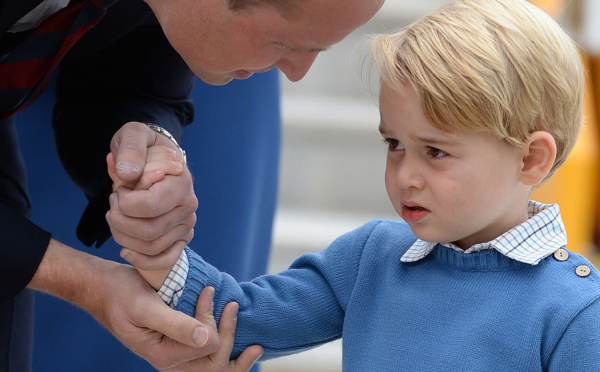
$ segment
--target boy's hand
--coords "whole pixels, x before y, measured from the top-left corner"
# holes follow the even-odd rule
[[[119,187],[124,186],[134,190],[147,190],[155,183],[161,180],[167,175],[171,175],[176,176],[182,173],[184,164],[182,155],[173,149],[160,145],[156,145],[147,149],[147,156],[145,165],[141,176],[137,183],[126,182],[117,177],[116,163],[113,153],[107,154],[107,166],[109,175],[113,183],[113,192],[116,192]]]
[[[106,159],[109,176],[113,182],[113,192],[117,192],[122,187],[143,192],[150,189],[153,184],[162,180],[168,175],[176,176],[182,173],[184,163],[184,159],[180,153],[168,147],[160,145],[156,145],[147,149],[146,160],[142,174],[137,184],[126,182],[118,178],[115,159],[112,153],[108,154]],[[133,258],[136,253],[129,249],[123,247],[121,254],[125,259],[136,267],[140,273],[156,290],[160,289],[172,267],[183,250],[183,245],[175,245],[154,256],[143,257],[145,262],[136,262]],[[114,200],[115,196],[111,195],[111,200]]]
[[[258,345],[253,345],[244,350],[236,360],[230,360],[230,356],[233,348],[237,316],[239,305],[234,302],[229,302],[223,310],[218,328],[220,340],[220,347],[218,351],[205,357],[184,363],[177,366],[178,370],[186,372],[197,372],[201,371],[212,372],[247,372],[253,366],[263,353],[263,348]],[[199,301],[209,302],[202,298],[214,295],[214,289],[210,287],[206,287],[201,293]]]
[[[154,169],[158,173],[146,172],[144,180],[140,181],[143,176],[149,150],[161,145],[173,149],[177,156],[181,156],[181,152],[171,139],[139,122],[129,122],[116,132],[111,142],[111,152],[115,171],[111,176],[116,175],[130,187],[120,187],[110,197],[111,206],[106,216],[113,237],[117,243],[132,250],[137,267],[144,268],[145,257],[159,256],[166,250],[174,249],[181,251],[193,238],[198,201],[194,193],[192,176],[187,166],[183,165],[181,172],[173,172],[176,176],[167,174],[161,179],[160,169]],[[159,178],[161,182],[154,182]],[[179,162],[183,162],[182,156]]]

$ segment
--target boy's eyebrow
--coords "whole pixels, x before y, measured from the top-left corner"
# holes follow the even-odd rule
[[[385,124],[382,119],[378,128],[378,129],[381,135],[385,136],[387,133],[385,128]]]
[[[414,141],[422,143],[438,145],[455,145],[460,142],[452,138],[446,138],[446,137],[428,134],[424,134],[422,135],[411,135],[410,138]],[[382,122],[378,128],[381,135],[385,136],[387,134],[384,126]]]
[[[411,139],[417,142],[438,145],[455,145],[459,143],[458,141],[452,138],[446,138],[448,137],[426,134],[422,135],[410,135]]]

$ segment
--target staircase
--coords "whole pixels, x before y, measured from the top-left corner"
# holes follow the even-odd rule
[[[302,81],[295,83],[282,79],[282,99],[283,133],[279,201],[274,228],[273,243],[269,272],[278,272],[286,268],[298,255],[324,249],[337,237],[375,218],[398,219],[385,191],[384,176],[386,149],[378,132],[379,118],[377,103],[378,81],[374,67],[369,65],[369,48],[368,35],[393,31],[407,24],[427,12],[447,2],[447,0],[387,0],[380,12],[368,23],[341,42],[319,56],[312,68]],[[341,340],[303,353],[262,363],[262,372],[318,372],[341,371]]]

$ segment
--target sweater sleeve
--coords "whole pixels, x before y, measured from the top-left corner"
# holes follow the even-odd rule
[[[600,371],[600,299],[596,298],[593,302],[581,310],[568,326],[551,355],[546,368],[544,370],[549,372],[572,371]]]
[[[190,249],[187,250],[190,266],[187,282],[176,309],[183,311],[193,316],[199,292],[206,286],[215,287],[214,313],[217,320],[227,302],[236,301],[240,305],[233,356],[237,357],[247,346],[258,344],[264,347],[263,359],[282,356],[308,349],[341,337],[345,309],[353,288],[357,274],[361,255],[373,229],[377,226],[378,222],[373,222],[339,238],[326,249],[320,252],[303,255],[292,264],[289,269],[278,274],[261,276],[250,282],[238,283],[229,275],[221,272],[203,260]]]

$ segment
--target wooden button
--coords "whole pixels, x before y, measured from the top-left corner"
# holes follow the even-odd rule
[[[561,261],[565,261],[568,259],[569,255],[568,251],[562,248],[555,251],[553,255],[556,260]]]
[[[587,277],[589,274],[590,276],[591,271],[590,267],[586,265],[581,265],[576,268],[576,274],[581,277]]]

